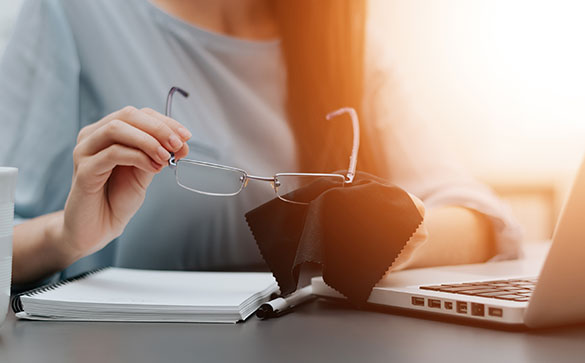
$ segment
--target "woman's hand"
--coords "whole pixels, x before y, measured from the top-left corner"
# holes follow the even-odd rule
[[[414,257],[414,252],[428,240],[428,232],[424,221],[425,213],[425,208],[423,202],[412,194],[409,194],[423,219],[423,220],[406,244],[391,266],[387,273],[393,271],[397,271],[408,268]]]
[[[161,171],[168,162],[172,151],[178,159],[187,156],[188,148],[186,141],[192,136],[181,124],[151,109],[137,109],[133,107],[127,107],[105,117],[101,120],[85,127],[79,133],[77,143],[73,153],[74,167],[72,186],[65,206],[60,246],[70,263],[102,248],[122,233],[127,224],[143,203],[146,191],[155,174]]]
[[[410,195],[424,219],[394,262],[388,272],[412,268],[420,268],[437,266],[467,264],[484,262],[495,255],[496,248],[493,235],[494,229],[490,218],[474,210],[458,206],[446,206],[432,209],[425,211],[423,204],[419,199]]]

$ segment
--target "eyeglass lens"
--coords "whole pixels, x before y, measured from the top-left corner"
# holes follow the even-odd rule
[[[189,190],[212,195],[234,195],[240,192],[243,187],[245,179],[245,174],[237,170],[195,163],[184,160],[177,162],[176,175],[178,184]]]
[[[276,189],[278,197],[283,200],[295,203],[301,203],[305,204],[310,202],[323,192],[328,189],[335,187],[343,187],[345,179],[342,175],[318,176],[306,175],[277,175],[276,180]]]

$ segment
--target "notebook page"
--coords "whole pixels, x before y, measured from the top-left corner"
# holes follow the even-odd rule
[[[181,306],[222,307],[236,307],[253,295],[276,289],[276,282],[270,273],[197,272],[140,270],[117,268],[109,268],[94,274],[90,275],[83,279],[74,281],[52,290],[27,298],[37,300],[72,303],[152,305]]]

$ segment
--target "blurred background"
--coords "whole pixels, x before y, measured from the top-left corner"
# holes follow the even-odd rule
[[[556,218],[573,176],[585,152],[585,27],[585,1],[574,0],[371,0],[370,15],[375,35],[389,47],[393,64],[432,128],[443,142],[476,177],[490,185],[509,203],[525,228],[527,241],[550,238]],[[3,52],[22,0],[0,1],[0,55]]]
[[[378,38],[384,39],[394,54],[394,63],[428,120],[444,142],[477,178],[489,184],[510,203],[524,227],[527,241],[550,238],[559,210],[585,151],[585,31],[585,2],[578,0],[372,0],[370,19],[374,22]]]

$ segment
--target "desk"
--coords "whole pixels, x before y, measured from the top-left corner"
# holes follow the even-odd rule
[[[338,302],[315,301],[290,314],[274,320],[261,321],[254,317],[235,325],[143,323],[113,323],[43,322],[17,321],[12,315],[0,330],[0,362],[13,363],[56,363],[79,362],[87,363],[120,362],[361,362],[570,362],[584,361],[585,353],[585,325],[559,329],[531,332],[508,332],[376,312],[353,310]]]
[[[252,316],[246,322],[233,325],[195,324],[47,322],[17,321],[12,313],[0,331],[0,362],[14,363],[123,362],[361,362],[574,362],[585,360],[585,325],[537,331],[511,332],[412,317],[352,309],[345,304],[332,301],[318,300],[301,307],[295,312],[273,320],[261,321]]]

